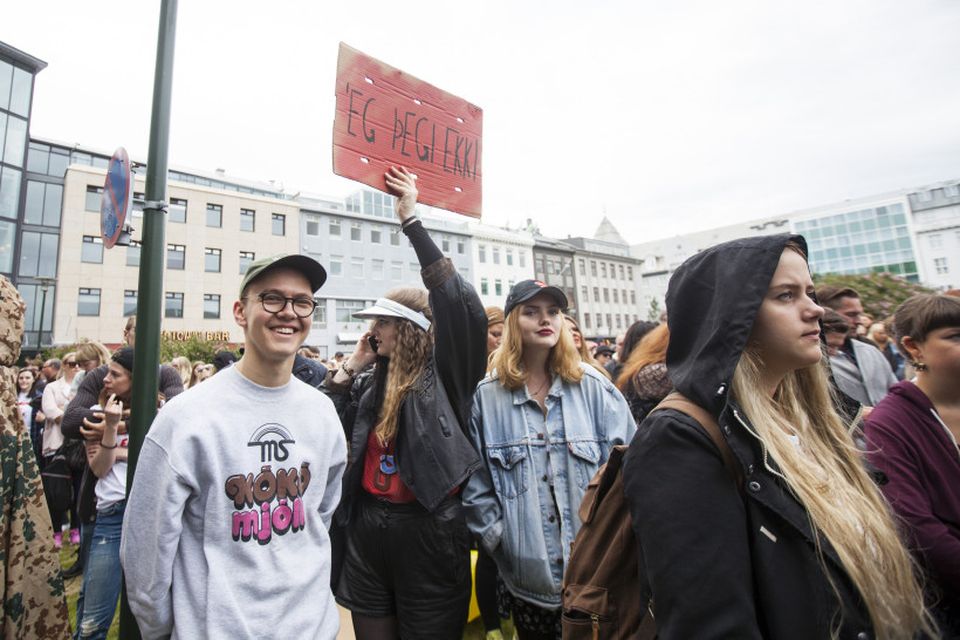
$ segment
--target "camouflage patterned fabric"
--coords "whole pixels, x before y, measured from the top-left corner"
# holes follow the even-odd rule
[[[3,588],[3,615],[0,633],[1,639],[54,639],[71,637],[64,586],[57,553],[53,543],[53,530],[43,491],[37,463],[29,438],[16,404],[16,369],[12,366],[19,356],[23,331],[23,302],[15,287],[0,274],[0,429],[0,507],[0,572]]]

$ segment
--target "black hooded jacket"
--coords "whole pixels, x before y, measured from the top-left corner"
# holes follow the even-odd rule
[[[839,637],[861,640],[874,637],[866,610],[831,546],[821,537],[823,564],[815,548],[816,535],[804,508],[775,473],[775,462],[767,459],[749,421],[729,394],[733,375],[787,241],[793,240],[807,250],[802,236],[780,235],[741,239],[715,246],[688,259],[671,277],[666,300],[670,333],[667,361],[669,375],[678,391],[714,415],[744,475],[744,486],[739,490],[710,437],[690,417],[672,410],[659,411],[644,421],[631,445],[624,466],[625,488],[640,552],[641,569],[649,581],[660,640],[712,638],[827,639],[839,623]],[[830,585],[824,566],[840,593],[839,602]]]

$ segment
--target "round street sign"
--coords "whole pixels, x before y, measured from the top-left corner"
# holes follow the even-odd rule
[[[102,196],[101,211],[101,228],[103,243],[108,249],[114,246],[123,229],[127,214],[131,208],[132,200],[131,165],[127,152],[123,147],[119,147],[113,155],[109,163]]]

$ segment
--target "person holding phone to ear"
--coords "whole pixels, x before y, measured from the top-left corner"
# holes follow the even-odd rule
[[[473,393],[486,368],[487,319],[481,300],[430,238],[414,211],[418,193],[414,176],[405,169],[393,167],[386,176],[386,186],[399,197],[396,208],[402,229],[416,250],[426,291],[415,288],[394,289],[355,316],[371,320],[370,328],[358,341],[353,354],[325,381],[325,389],[337,406],[350,446],[341,502],[334,518],[335,560],[334,590],[339,604],[351,610],[356,637],[375,640],[413,637],[460,639],[466,621],[470,595],[469,536],[462,511],[460,489],[481,461],[466,433]],[[373,374],[360,372],[375,363]]]

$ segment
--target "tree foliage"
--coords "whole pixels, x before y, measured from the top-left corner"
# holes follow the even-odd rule
[[[846,275],[830,274],[813,276],[816,287],[827,285],[842,287],[849,287],[858,292],[865,312],[878,321],[887,318],[893,314],[897,306],[913,295],[924,293],[933,293],[934,291],[918,284],[911,283],[902,277],[887,272],[855,275]]]
[[[165,337],[161,337],[160,354],[160,362],[168,363],[177,356],[184,356],[192,362],[201,361],[208,363],[212,362],[214,355],[219,351],[227,348],[222,341],[207,340],[197,336],[192,336],[184,340],[175,340]]]

